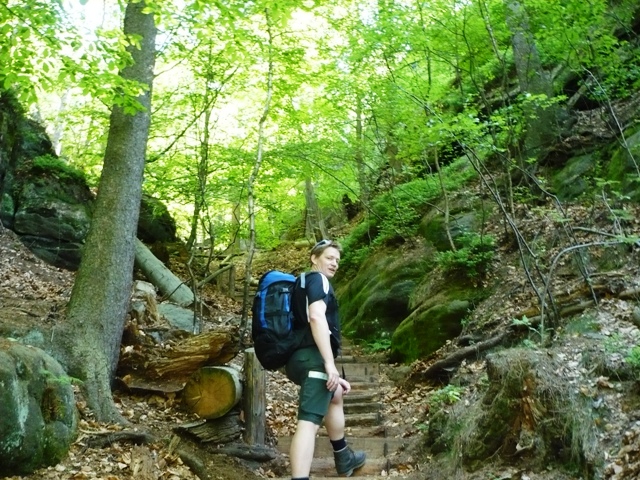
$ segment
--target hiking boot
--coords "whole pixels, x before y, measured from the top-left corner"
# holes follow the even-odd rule
[[[366,459],[366,454],[362,451],[357,451],[355,452],[348,446],[343,449],[334,453],[334,456],[337,473],[348,477],[352,475],[354,470],[364,466]]]

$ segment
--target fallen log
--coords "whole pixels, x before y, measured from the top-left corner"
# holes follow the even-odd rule
[[[140,269],[147,279],[156,286],[165,297],[172,302],[184,307],[192,305],[195,301],[195,297],[191,289],[168,269],[140,240],[136,239],[135,250],[135,266]]]
[[[446,375],[460,364],[463,360],[473,357],[477,357],[479,353],[497,346],[508,340],[511,336],[517,333],[518,326],[509,326],[507,330],[495,336],[483,341],[478,342],[460,349],[452,353],[444,358],[433,363],[425,370],[418,373],[417,376],[421,379],[435,379]],[[559,312],[561,318],[579,314],[596,303],[591,300],[587,300],[577,304],[564,306]],[[527,317],[527,324],[520,327],[527,329],[538,328],[542,319],[538,314],[537,316]]]
[[[239,353],[239,336],[237,327],[226,327],[185,338],[174,343],[146,345],[131,345],[125,346],[122,352],[118,368],[118,377],[130,388],[167,392],[175,392],[182,389],[193,373],[203,366],[222,365],[226,364]]]
[[[209,419],[215,419],[223,416],[238,404],[242,396],[241,372],[235,368],[226,366],[207,366],[199,369],[190,377],[183,390],[183,402],[188,411],[197,414],[200,418]]]
[[[176,426],[174,430],[178,432],[183,432],[195,437],[202,443],[207,443],[222,444],[231,442],[239,439],[242,434],[243,427],[240,418],[239,413],[230,412],[230,413],[219,418],[210,420],[200,420]]]
[[[242,443],[225,446],[214,450],[218,453],[253,461],[264,462],[275,459],[277,455],[274,449],[271,447],[256,445],[249,445]]]

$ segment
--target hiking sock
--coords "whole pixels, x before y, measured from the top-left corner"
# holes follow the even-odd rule
[[[331,445],[332,443],[333,451],[336,452],[342,450],[347,447],[347,445],[345,437],[342,438],[342,439],[334,441],[335,440],[330,440]]]

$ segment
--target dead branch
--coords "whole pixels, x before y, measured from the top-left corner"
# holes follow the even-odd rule
[[[221,268],[214,272],[209,275],[199,282],[197,284],[197,288],[199,288],[214,279],[221,274],[229,270],[233,267],[233,264],[229,264],[222,268]]]
[[[493,337],[461,349],[442,359],[435,362],[424,371],[419,374],[421,379],[434,379],[442,375],[444,371],[448,371],[458,366],[464,360],[471,357],[477,356],[482,352],[501,344],[511,333],[511,331],[507,331]]]
[[[84,442],[87,448],[104,448],[118,442],[131,442],[137,444],[147,444],[155,442],[155,437],[151,434],[147,432],[139,430],[123,430],[121,431],[97,432],[92,434],[92,436],[87,438]]]

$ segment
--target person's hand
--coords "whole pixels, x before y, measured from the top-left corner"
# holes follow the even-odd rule
[[[343,395],[345,395],[349,393],[351,389],[350,383],[346,380],[342,378],[340,378],[339,381],[339,383],[342,387],[343,391]]]
[[[328,379],[326,384],[329,391],[334,392],[337,388],[340,383],[341,378],[337,369],[334,363],[325,363],[325,370],[328,376]]]

